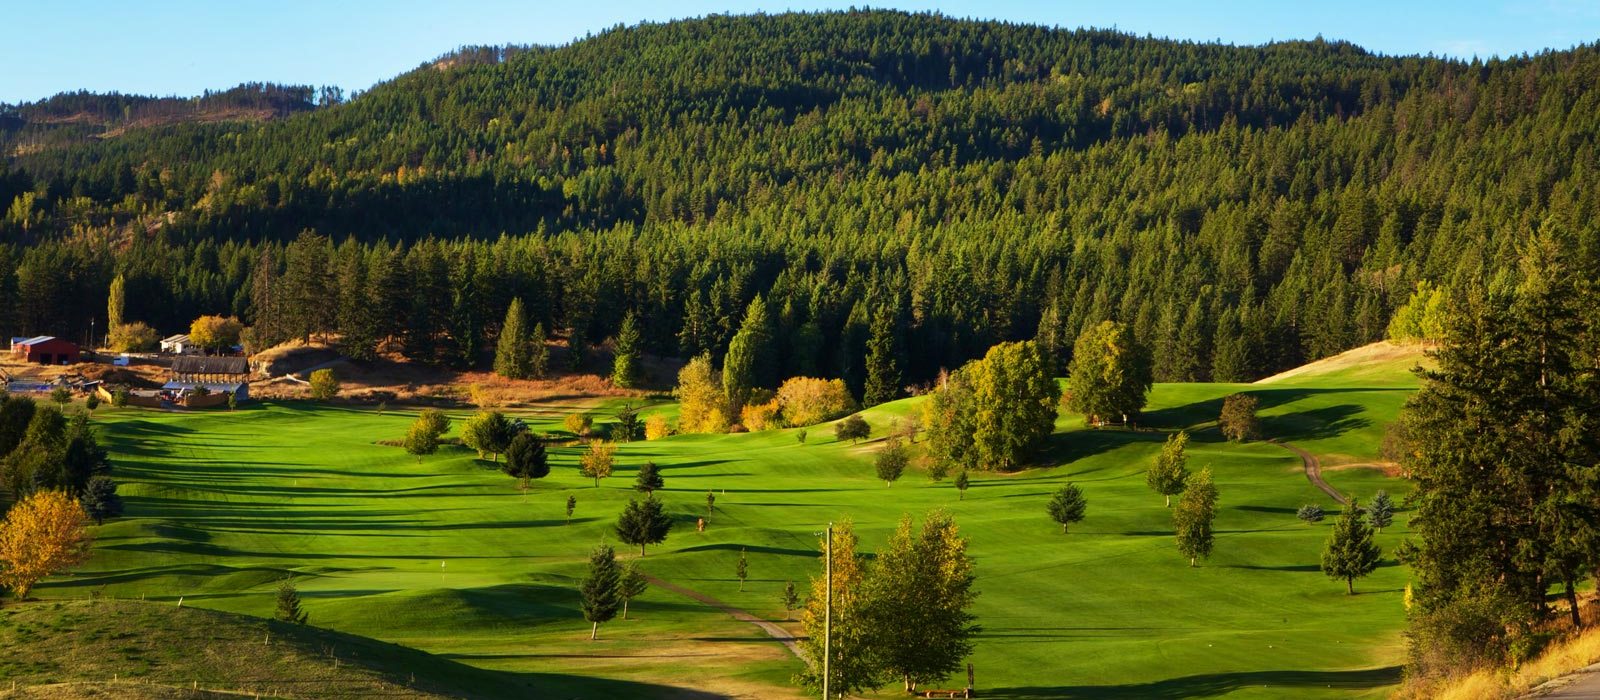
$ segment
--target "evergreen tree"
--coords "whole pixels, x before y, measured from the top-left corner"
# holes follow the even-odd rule
[[[1373,539],[1374,533],[1364,520],[1364,512],[1353,498],[1336,522],[1323,551],[1321,563],[1322,570],[1330,579],[1344,579],[1347,585],[1347,594],[1354,595],[1353,581],[1369,574],[1378,566],[1381,551]]]
[[[793,611],[800,607],[800,600],[795,586],[793,581],[790,580],[786,582],[782,595],[782,601],[786,614],[785,621],[792,620]]]
[[[1394,512],[1394,502],[1385,490],[1378,490],[1368,507],[1368,513],[1372,527],[1379,533],[1385,528],[1392,524]]]
[[[535,376],[532,343],[527,331],[523,303],[520,297],[513,298],[506,312],[497,343],[494,367],[496,374],[511,379],[525,379]]]
[[[1213,524],[1216,512],[1217,493],[1210,469],[1206,467],[1192,477],[1173,511],[1173,520],[1179,552],[1189,559],[1191,567],[1197,566],[1198,559],[1210,557],[1214,542]]]
[[[642,501],[631,499],[620,515],[614,529],[621,541],[627,544],[640,546],[641,556],[645,556],[645,546],[649,544],[657,544],[664,541],[672,526],[671,518],[665,514],[663,504],[652,495],[647,495]]]
[[[1235,442],[1243,442],[1260,438],[1260,422],[1256,414],[1258,399],[1250,394],[1236,393],[1224,398],[1222,410],[1218,421],[1219,429],[1228,440]]]
[[[577,502],[575,495],[569,495],[567,498],[565,508],[566,524],[570,524],[571,518],[575,510]]]
[[[964,500],[964,495],[970,484],[967,470],[964,468],[958,471],[954,480],[954,485],[958,490],[959,495],[957,500]]]
[[[758,296],[750,302],[738,332],[733,338],[723,364],[722,383],[730,417],[736,415],[748,401],[753,389],[773,386],[772,357],[772,330],[765,302]]]
[[[648,494],[664,488],[664,481],[656,464],[652,461],[646,461],[638,470],[634,486],[634,490]]]
[[[275,618],[280,621],[301,625],[308,623],[308,613],[302,610],[299,596],[292,577],[286,576],[280,580],[277,590]]]
[[[94,476],[88,480],[79,501],[86,513],[99,525],[107,518],[122,515],[123,504],[116,492],[117,486],[113,480],[105,476]]]
[[[1171,508],[1171,497],[1183,492],[1190,474],[1187,468],[1186,448],[1189,438],[1186,431],[1181,431],[1168,437],[1155,461],[1148,467],[1146,477],[1147,485],[1151,490],[1164,497],[1166,507]]]
[[[531,334],[528,339],[529,355],[529,373],[532,378],[545,378],[549,372],[549,349],[547,345],[547,336],[542,322],[536,323]]]
[[[1047,506],[1048,513],[1055,522],[1061,525],[1064,534],[1068,534],[1068,526],[1073,523],[1079,522],[1085,517],[1086,501],[1081,489],[1074,484],[1068,483],[1056,492],[1052,497]]]
[[[630,312],[624,319],[615,341],[615,353],[611,381],[619,387],[630,388],[637,386],[640,380],[640,365],[641,340],[635,316]]]
[[[623,568],[619,581],[618,595],[622,602],[622,619],[627,621],[629,604],[631,600],[643,594],[648,589],[648,580],[644,573],[639,569],[637,560],[629,563]]]
[[[862,405],[868,407],[891,401],[898,397],[902,380],[902,355],[894,308],[883,305],[873,317],[865,362],[866,370],[866,382]]]
[[[599,625],[614,619],[622,605],[621,587],[622,581],[622,571],[616,560],[614,552],[610,546],[601,544],[591,552],[588,573],[580,584],[581,607],[586,621],[592,622],[591,640],[597,639]]]
[[[502,469],[506,474],[519,479],[542,479],[550,473],[547,450],[542,440],[533,435],[531,431],[524,430],[517,433],[510,442],[506,452],[507,460]]]
[[[1297,518],[1309,525],[1322,521],[1325,517],[1325,513],[1322,507],[1317,504],[1304,504],[1298,508],[1296,514]]]
[[[462,429],[461,437],[462,443],[478,452],[480,458],[485,455],[491,456],[493,461],[498,463],[498,456],[506,451],[517,432],[516,426],[503,414],[497,411],[479,411],[469,418]]]

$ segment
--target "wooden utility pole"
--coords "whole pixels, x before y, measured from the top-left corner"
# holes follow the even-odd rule
[[[832,536],[833,526],[831,522],[826,530],[825,553],[825,570],[826,584],[823,669],[823,700],[830,700],[831,625],[832,601],[833,595],[832,554]]]

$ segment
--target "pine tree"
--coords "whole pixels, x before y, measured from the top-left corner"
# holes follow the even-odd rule
[[[570,524],[571,519],[576,507],[577,501],[575,495],[568,495],[565,508],[566,524]]]
[[[519,297],[512,299],[506,312],[497,343],[494,365],[494,371],[501,376],[511,379],[525,379],[535,376],[532,344],[527,332],[523,301]]]
[[[547,345],[547,335],[542,322],[536,324],[528,339],[529,355],[529,366],[530,376],[536,378],[545,378],[549,372],[549,349]]]
[[[649,544],[657,544],[665,540],[672,526],[671,518],[665,514],[663,504],[652,495],[648,495],[642,500],[630,500],[619,517],[614,530],[623,543],[640,546],[641,556],[645,556],[645,546]]]
[[[542,479],[550,473],[547,450],[543,442],[530,431],[525,430],[517,433],[510,443],[506,451],[507,461],[502,468],[507,475],[520,479]]]
[[[730,416],[736,416],[749,399],[753,389],[772,386],[772,330],[765,301],[758,295],[748,306],[738,333],[734,336],[724,360],[722,375],[722,384]]]
[[[611,381],[619,387],[630,388],[637,386],[640,380],[640,360],[641,344],[639,331],[634,314],[630,312],[623,320],[615,342],[615,353]]]
[[[616,560],[614,550],[609,545],[599,545],[591,553],[588,574],[580,584],[581,607],[586,621],[592,622],[591,640],[597,639],[598,626],[615,618],[622,604],[620,592],[622,580],[622,571]]]
[[[1378,490],[1368,507],[1368,512],[1371,524],[1377,533],[1381,533],[1383,529],[1391,525],[1394,513],[1394,502],[1385,490]]]
[[[306,624],[308,620],[308,613],[302,610],[298,593],[292,577],[286,576],[280,580],[277,590],[275,619],[285,622],[302,625]]]
[[[1183,492],[1188,478],[1186,447],[1189,439],[1186,431],[1181,431],[1168,437],[1155,461],[1148,467],[1146,477],[1147,485],[1152,491],[1164,496],[1166,507],[1170,508],[1172,496]]]
[[[1189,559],[1191,567],[1197,566],[1198,559],[1210,557],[1214,542],[1213,522],[1216,514],[1217,491],[1213,483],[1211,469],[1205,468],[1191,478],[1173,513],[1173,520],[1179,552]]]
[[[885,306],[879,308],[872,321],[866,356],[866,382],[862,405],[868,407],[891,401],[898,397],[903,376],[899,336],[893,307]]]
[[[643,594],[648,589],[648,580],[644,573],[639,569],[637,561],[633,561],[624,567],[619,582],[618,593],[622,603],[622,620],[628,620],[628,610],[631,600]]]
[[[964,500],[964,495],[969,486],[969,479],[967,470],[963,468],[957,474],[954,480],[954,485],[958,490],[959,495],[957,500]]]
[[[95,476],[89,479],[78,500],[85,511],[99,526],[107,518],[122,515],[123,503],[116,492],[117,486],[113,480],[105,476]]]
[[[634,488],[637,491],[649,494],[664,487],[664,481],[656,464],[652,461],[646,461],[639,469],[637,473]]]
[[[1048,503],[1047,509],[1052,520],[1061,525],[1063,534],[1068,534],[1068,526],[1073,523],[1080,522],[1085,517],[1086,505],[1086,500],[1081,489],[1074,484],[1068,483],[1056,492]]]
[[[1347,594],[1354,595],[1353,581],[1371,573],[1379,562],[1381,551],[1373,539],[1374,533],[1364,520],[1364,512],[1353,498],[1338,518],[1330,535],[1322,555],[1321,566],[1323,572],[1331,579],[1343,579],[1347,585]]]

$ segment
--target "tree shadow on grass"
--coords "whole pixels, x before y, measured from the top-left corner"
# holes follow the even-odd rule
[[[810,558],[816,558],[821,555],[818,551],[811,549],[797,549],[766,546],[756,546],[727,543],[698,545],[677,550],[675,551],[682,553],[709,551],[738,551],[743,550],[747,552],[754,553],[799,556]]]
[[[1282,670],[1193,675],[1140,684],[1093,686],[1018,687],[982,689],[982,697],[1012,700],[1030,700],[1091,698],[1116,700],[1184,698],[1217,696],[1249,688],[1256,688],[1280,693],[1282,697],[1294,697],[1297,689],[1369,690],[1398,683],[1401,679],[1401,666],[1389,666],[1379,668],[1338,671]]]
[[[1085,429],[1054,433],[1048,436],[1037,458],[1038,463],[1050,465],[1068,464],[1136,442],[1152,442],[1164,440],[1166,436],[1160,433],[1135,431],[1119,428]]]
[[[1353,404],[1340,404],[1290,414],[1262,417],[1261,422],[1262,433],[1274,438],[1290,442],[1330,438],[1336,437],[1348,431],[1369,426],[1372,421],[1360,415],[1364,412],[1363,407]]]

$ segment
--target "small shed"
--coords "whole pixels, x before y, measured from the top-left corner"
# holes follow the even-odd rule
[[[69,364],[78,362],[80,358],[80,350],[78,344],[50,336],[39,336],[23,339],[13,339],[11,350],[18,359],[28,362],[43,364]]]
[[[181,334],[168,337],[159,342],[159,348],[162,353],[182,355],[198,352],[198,348],[194,346],[189,335],[185,334]]]
[[[249,364],[245,357],[219,357],[184,356],[174,359],[169,380],[162,389],[180,395],[193,393],[195,389],[203,387],[208,394],[219,395],[223,393],[232,393],[237,401],[248,401],[248,386]]]

